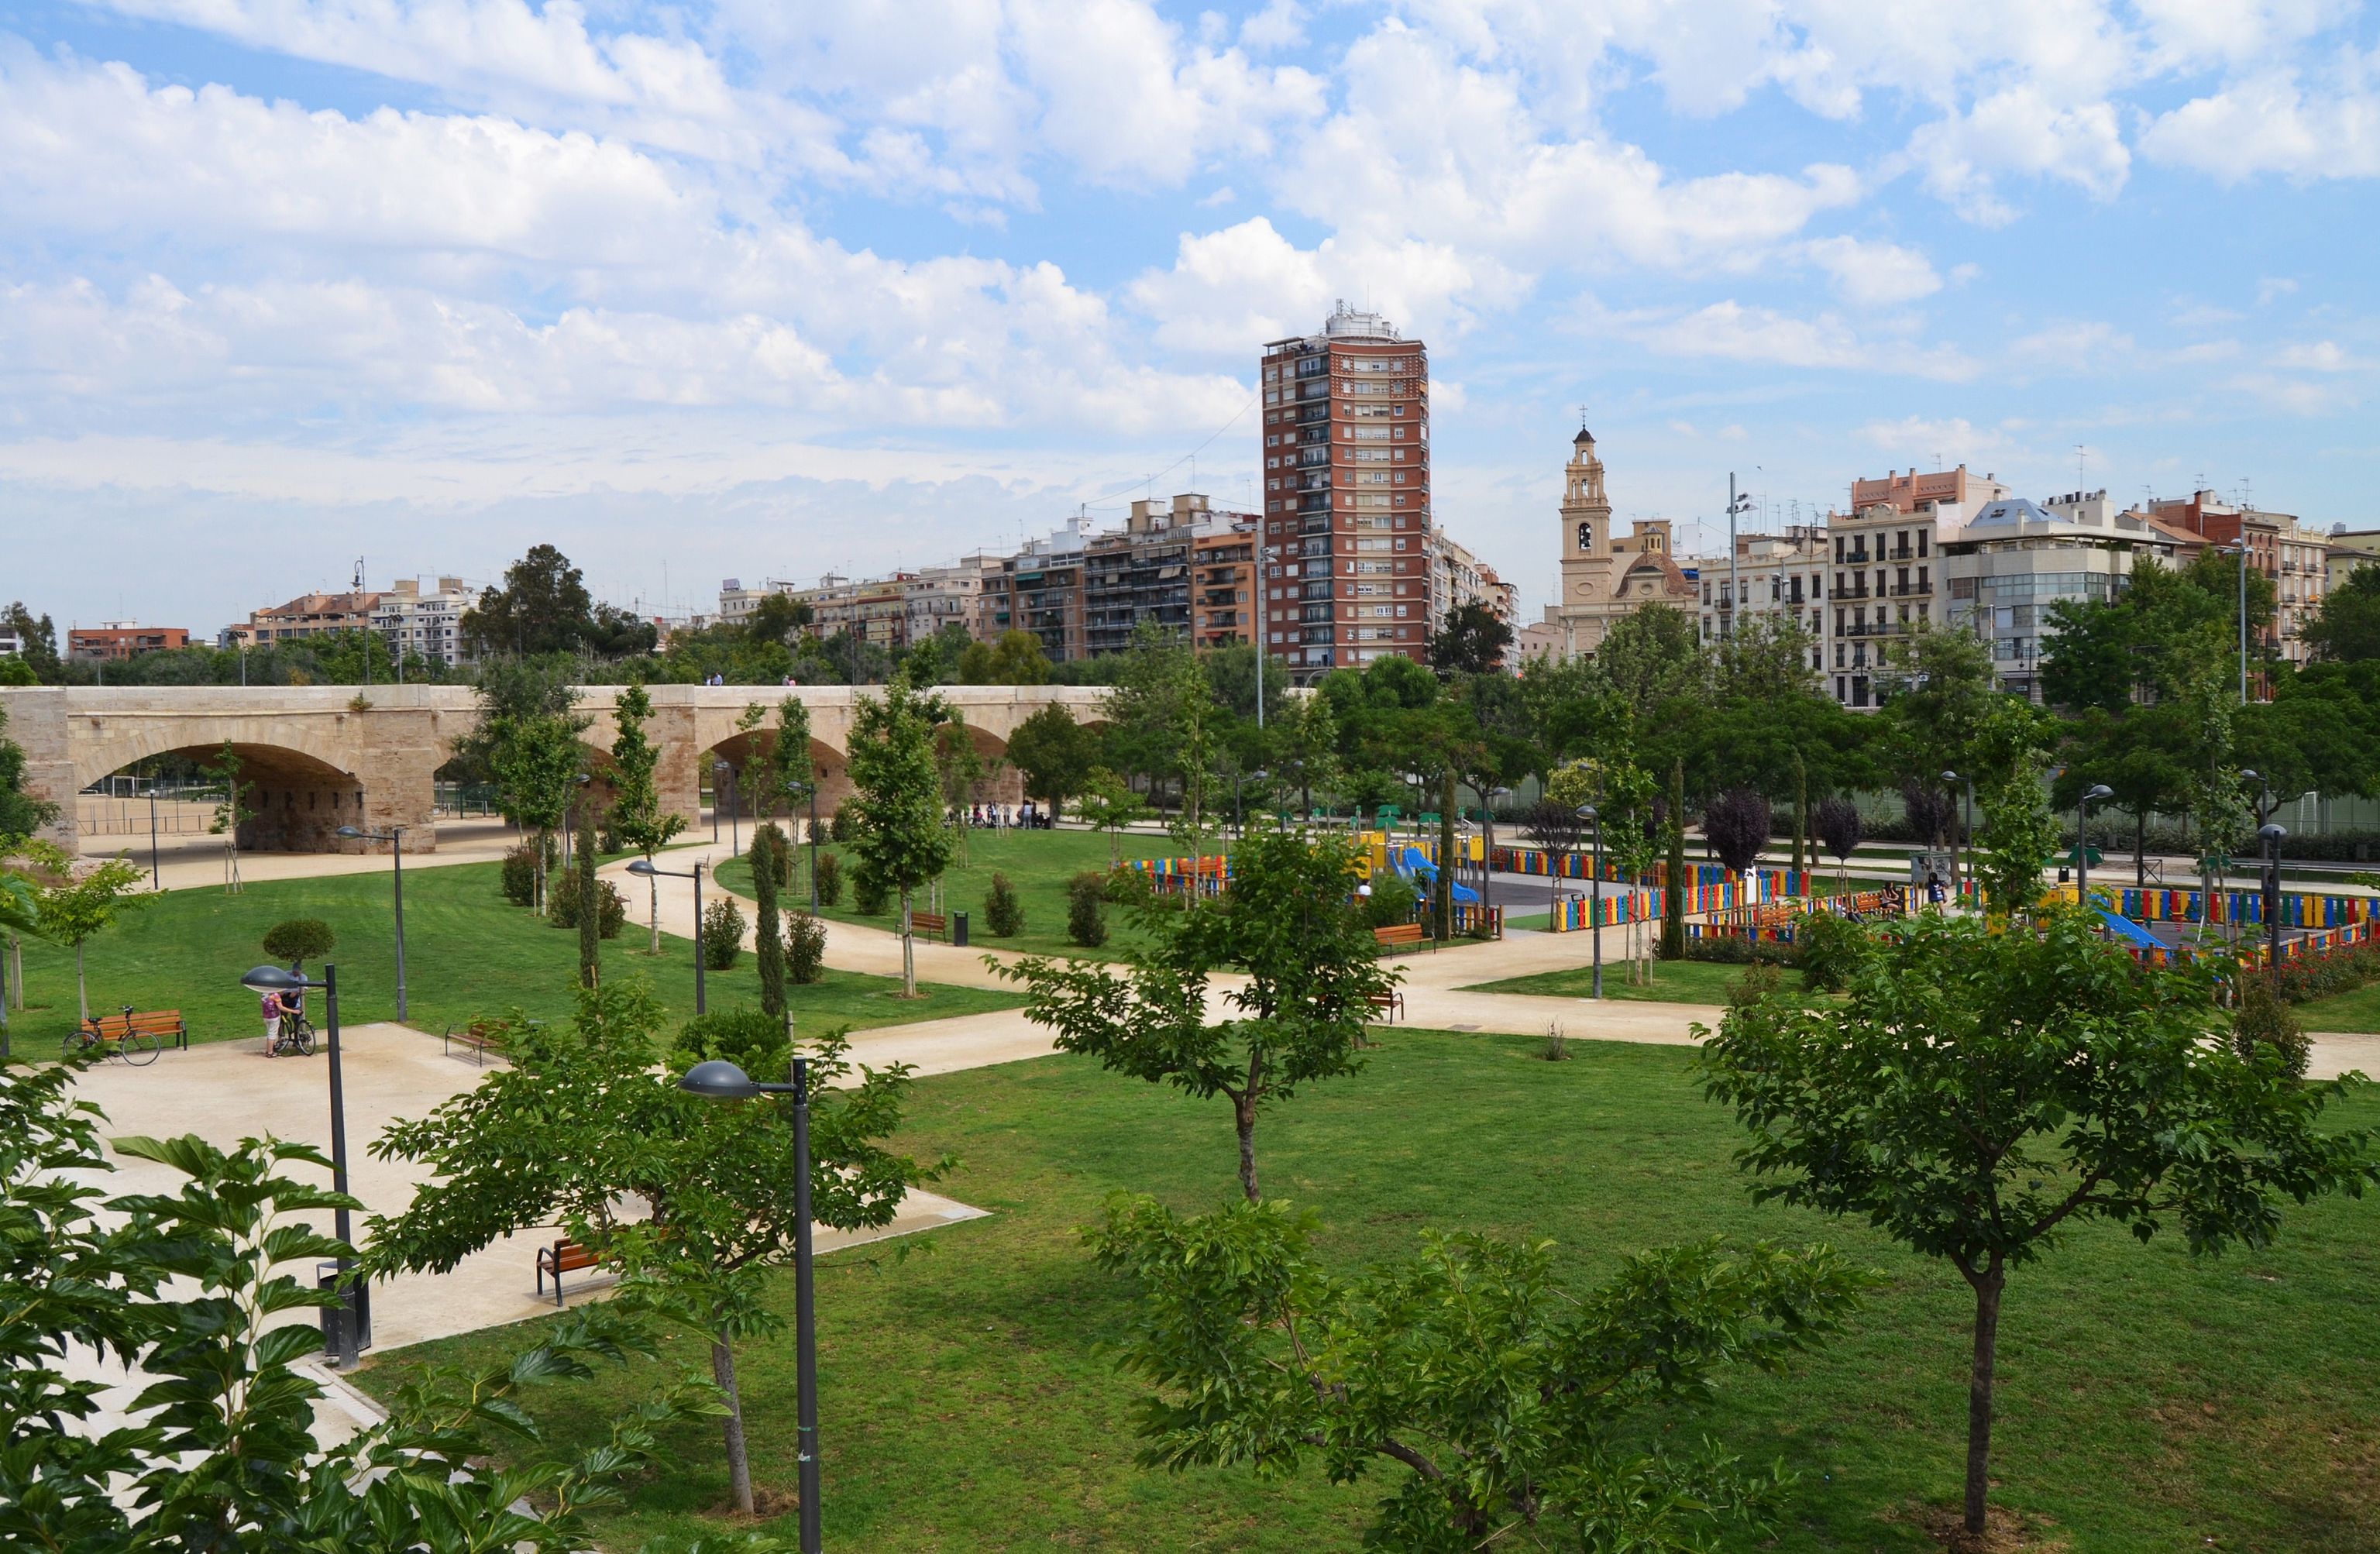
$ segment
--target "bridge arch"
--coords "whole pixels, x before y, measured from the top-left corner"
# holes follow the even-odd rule
[[[177,756],[208,767],[223,767],[226,749],[237,766],[242,817],[234,833],[240,851],[330,852],[361,850],[365,844],[337,837],[339,827],[373,828],[365,807],[366,789],[360,775],[339,763],[337,758],[288,744],[247,742],[176,745],[162,737],[130,741],[132,747],[151,746],[103,771],[89,770],[109,757],[102,753],[77,759],[78,795],[103,778],[157,758]]]

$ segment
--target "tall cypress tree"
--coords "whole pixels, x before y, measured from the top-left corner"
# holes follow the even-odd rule
[[[579,952],[579,979],[583,988],[597,988],[600,977],[600,931],[601,920],[591,803],[583,794],[577,809],[574,866]]]
[[[784,948],[779,912],[780,880],[789,856],[790,841],[773,821],[756,827],[747,857],[752,872],[756,900],[756,950],[761,1004],[764,1011],[782,1021],[786,1012]]]
[[[1661,958],[1682,961],[1685,955],[1684,908],[1686,875],[1683,834],[1685,819],[1682,759],[1673,761],[1668,797],[1668,848],[1661,947]]]

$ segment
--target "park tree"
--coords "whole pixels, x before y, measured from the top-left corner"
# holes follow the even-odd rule
[[[334,932],[325,920],[313,917],[285,919],[269,929],[262,939],[261,948],[273,961],[286,962],[293,972],[302,972],[306,961],[322,959],[329,954],[335,942]]]
[[[294,1264],[351,1256],[349,1246],[308,1227],[308,1216],[354,1202],[314,1184],[330,1162],[307,1145],[249,1138],[226,1150],[195,1136],[116,1139],[115,1154],[165,1168],[177,1190],[109,1196],[102,1114],[73,1098],[71,1067],[0,1070],[0,1281],[9,1310],[0,1337],[0,1545],[30,1549],[337,1549],[348,1554],[457,1554],[499,1548],[557,1554],[591,1546],[586,1517],[662,1461],[661,1436],[718,1410],[710,1388],[674,1379],[638,1404],[580,1457],[495,1466],[496,1448],[539,1439],[525,1398],[543,1382],[591,1378],[601,1366],[658,1352],[644,1325],[612,1305],[587,1307],[536,1329],[530,1347],[482,1368],[431,1366],[390,1393],[386,1417],[332,1447],[314,1439],[315,1410],[325,1390],[299,1364],[322,1346],[319,1330],[292,1313],[338,1303],[339,1293],[291,1277]],[[151,1383],[122,1422],[108,1420],[103,1387],[57,1362],[71,1349],[106,1357]],[[758,1540],[737,1536],[718,1547],[760,1550]]]
[[[40,683],[55,683],[63,668],[53,618],[46,612],[36,617],[21,601],[13,601],[0,618],[0,626],[5,626],[23,643],[19,655]]]
[[[0,708],[0,838],[29,836],[54,821],[59,809],[55,803],[37,798],[26,791],[23,781],[27,756],[21,746],[6,735],[6,711]]]
[[[2350,572],[2340,586],[2329,591],[2303,635],[2314,653],[2324,661],[2339,663],[2360,663],[2380,659],[2380,565],[2366,564]]]
[[[687,818],[662,808],[657,776],[660,751],[645,730],[653,711],[650,695],[641,681],[625,687],[616,698],[614,715],[617,733],[612,747],[613,800],[610,814],[610,828],[624,844],[640,853],[648,863],[687,826]],[[658,922],[658,878],[649,877],[650,954],[658,955],[662,950]]]
[[[790,875],[791,843],[782,829],[772,821],[755,825],[747,856],[756,901],[755,925],[757,974],[762,1011],[782,1021],[786,1014],[786,969],[780,911],[781,881]]]
[[[2058,847],[2060,827],[2048,807],[2044,773],[2047,723],[2044,714],[2022,698],[2000,697],[1989,706],[1970,747],[1974,768],[1989,775],[1978,796],[1985,819],[1975,870],[1988,910],[2002,919],[2032,912],[2041,898],[2040,870]]]
[[[241,893],[244,888],[238,866],[238,834],[240,827],[257,816],[248,803],[256,786],[244,776],[245,761],[227,739],[212,763],[200,763],[200,772],[221,785],[221,795],[214,806],[209,828],[210,832],[224,837],[225,884],[225,893]]]
[[[620,1305],[654,1311],[707,1337],[719,1396],[733,1503],[747,1516],[755,1506],[736,1366],[736,1346],[782,1327],[765,1276],[793,1257],[796,1183],[790,1126],[777,1099],[722,1104],[679,1091],[661,1039],[662,1012],[643,980],[634,977],[580,992],[572,1022],[515,1028],[510,1064],[419,1120],[398,1120],[372,1147],[375,1156],[430,1167],[403,1213],[371,1218],[367,1267],[373,1272],[450,1270],[466,1257],[519,1230],[556,1224],[625,1269]],[[812,1216],[819,1226],[851,1231],[890,1223],[908,1193],[940,1172],[884,1147],[900,1123],[909,1070],[856,1068],[838,1033],[810,1054]],[[793,1050],[780,1042],[746,1055],[762,1074],[785,1068]],[[650,1206],[650,1219],[626,1219],[620,1207],[632,1197]]]
[[[1706,807],[1702,823],[1705,837],[1724,867],[1740,877],[1751,871],[1772,834],[1772,810],[1767,799],[1749,788],[1737,788],[1715,795]]]
[[[1731,1534],[1730,1547],[1749,1547],[1775,1524],[1789,1479],[1746,1470],[1710,1443],[1681,1444],[1678,1414],[1712,1396],[1717,1377],[1734,1364],[1776,1372],[1839,1330],[1869,1280],[1827,1247],[1730,1249],[1717,1242],[1635,1254],[1599,1290],[1567,1290],[1556,1274],[1550,1242],[1510,1242],[1474,1232],[1427,1235],[1418,1257],[1349,1275],[1312,1249],[1318,1221],[1267,1201],[1184,1218],[1149,1196],[1115,1196],[1087,1238],[1101,1267],[1138,1286],[1142,1305],[1119,1350],[1122,1366],[1157,1389],[1140,1410],[1141,1463],[1148,1467],[1245,1466],[1269,1481],[1318,1462],[1332,1481],[1348,1482],[1377,1470],[1394,1475],[1362,1541],[1369,1548],[1423,1550],[1560,1548],[1692,1554]]]
[[[1578,805],[1585,802],[1588,786],[1578,771],[1580,763],[1570,763],[1558,771],[1541,795],[1524,811],[1521,823],[1523,833],[1533,845],[1548,853],[1549,913],[1559,907],[1561,880],[1567,859],[1579,849],[1587,835],[1589,823],[1577,815]],[[1565,782],[1575,774],[1583,780]]]
[[[1685,956],[1684,904],[1687,878],[1683,838],[1687,819],[1682,761],[1673,760],[1664,804],[1665,881],[1661,950],[1661,959],[1682,960]]]
[[[1078,723],[1065,705],[1054,702],[1028,715],[1009,737],[1008,759],[1021,774],[1026,795],[1048,806],[1055,819],[1065,802],[1079,794],[1098,763],[1098,740]]]
[[[583,988],[593,989],[600,982],[601,905],[596,871],[598,852],[593,808],[584,791],[589,779],[582,774],[576,779],[581,790],[570,811],[575,829],[571,866],[571,887],[575,924],[578,940],[578,983]]]
[[[960,650],[955,661],[955,677],[960,684],[1033,686],[1050,683],[1052,666],[1038,637],[1025,630],[1011,628],[991,644],[974,642]]]
[[[810,794],[816,780],[810,722],[806,704],[797,697],[786,696],[779,703],[777,723],[769,745],[765,767],[767,783],[766,799],[771,810],[793,817],[799,800]]]
[[[1267,827],[1233,848],[1230,890],[1200,912],[1172,913],[1146,896],[1134,908],[1144,934],[1119,971],[1107,965],[1034,958],[993,969],[1027,989],[1026,1018],[1053,1031],[1058,1049],[1095,1057],[1109,1070],[1231,1104],[1237,1139],[1239,1184],[1250,1202],[1259,1197],[1255,1131],[1263,1110],[1292,1098],[1299,1087],[1355,1073],[1373,1000],[1390,993],[1396,978],[1377,959],[1377,941],[1350,898],[1357,864],[1351,841]],[[1228,992],[1212,987],[1218,973],[1240,973],[1245,983]]]
[[[2246,1061],[2222,1039],[2227,1025],[2200,976],[2144,965],[2099,938],[2081,911],[2054,911],[2025,932],[1998,931],[1980,920],[1925,914],[1872,945],[1842,1003],[1809,1007],[1773,997],[1733,1007],[1696,1060],[1709,1095],[1732,1107],[1751,1136],[1738,1162],[1759,1180],[1753,1195],[1870,1222],[1923,1256],[1949,1262],[1974,1297],[1962,1525],[1971,1538],[1985,1532],[2000,1314],[2010,1274],[2050,1256],[2069,1232],[2094,1220],[2121,1227],[2143,1242],[2178,1226],[2194,1253],[2266,1245],[2280,1228],[2280,1206],[2380,1180],[2373,1130],[2327,1127],[2324,1112],[2349,1085],[2301,1083],[2273,1048]]]
[[[128,912],[146,905],[155,898],[140,892],[146,881],[146,873],[121,855],[77,872],[67,872],[40,889],[36,909],[40,937],[71,947],[75,955],[79,1015],[84,1021],[90,1018],[85,965],[85,944]]]
[[[1617,620],[1596,650],[1593,678],[1616,696],[1633,716],[1641,718],[1670,701],[1698,696],[1706,687],[1709,670],[1702,651],[1694,617],[1674,606],[1658,602],[1645,605]]]
[[[963,718],[954,711],[933,731],[933,754],[941,801],[956,841],[956,852],[963,868],[971,863],[971,826],[964,810],[990,771]]]
[[[1500,674],[1514,637],[1512,628],[1484,603],[1473,602],[1449,608],[1439,627],[1430,634],[1427,655],[1433,670],[1446,678]]]
[[[1934,778],[1946,768],[1965,774],[1975,773],[1984,722],[1995,704],[2007,698],[1996,687],[1990,644],[1969,631],[1918,621],[1904,634],[1888,641],[1876,682],[1882,700],[1880,750],[1894,777]]]
[[[2187,801],[2200,731],[2186,701],[2130,706],[2118,713],[2092,708],[2065,726],[2065,769],[2054,785],[2053,795],[2061,807],[2071,807],[2082,790],[2102,782],[2114,791],[2113,804],[2131,815],[2134,823],[2133,848],[2137,888],[2147,888],[2145,844],[2149,817],[2158,811],[2178,808]]]
[[[1815,830],[1818,840],[1837,859],[1839,871],[1839,889],[1848,892],[1847,862],[1864,838],[1864,820],[1857,805],[1843,795],[1830,795],[1819,801],[1815,812]]]
[[[863,879],[899,893],[905,997],[917,997],[912,908],[915,891],[941,876],[950,864],[955,844],[944,820],[933,749],[933,728],[942,710],[932,697],[896,676],[878,697],[862,698],[856,707],[850,739],[849,770],[858,829],[851,849]]]
[[[610,658],[651,650],[658,637],[651,624],[609,606],[597,606],[585,584],[582,571],[553,545],[540,542],[505,570],[503,586],[491,590],[461,619],[460,633],[478,657],[509,655],[518,658],[584,652]]]
[[[1152,813],[1118,773],[1101,766],[1089,772],[1078,799],[1077,809],[1080,819],[1111,835],[1111,868],[1121,865],[1121,833],[1126,827],[1147,818]]]
[[[546,862],[553,833],[565,823],[584,759],[578,738],[589,721],[574,708],[579,692],[561,678],[531,666],[484,675],[476,690],[482,708],[480,726],[457,744],[458,758],[482,761],[496,784],[504,815],[516,824],[536,833],[537,879],[533,909],[541,914],[546,910]]]

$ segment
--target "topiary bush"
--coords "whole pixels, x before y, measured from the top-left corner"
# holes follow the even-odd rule
[[[505,898],[516,906],[530,907],[535,904],[538,858],[538,844],[533,838],[509,849],[504,856],[501,867],[501,890]],[[549,845],[545,852],[549,872],[558,858],[558,850]]]
[[[599,937],[607,940],[617,937],[626,920],[627,903],[610,880],[596,880]],[[578,925],[578,892],[574,880],[548,879],[549,922],[556,928],[576,929]]]
[[[855,910],[864,916],[881,916],[886,912],[891,893],[889,886],[880,879],[873,878],[864,869],[854,870],[853,890]]]
[[[288,963],[295,968],[302,969],[303,962],[320,959],[328,954],[334,945],[334,933],[322,919],[307,917],[285,920],[267,930],[261,942],[264,953],[273,961]]]
[[[816,859],[815,877],[819,900],[821,907],[840,905],[844,886],[843,868],[839,856],[832,853],[820,853]]]
[[[824,923],[806,910],[795,909],[787,915],[784,934],[785,970],[789,982],[798,985],[811,985],[823,981],[826,970],[824,960],[827,933]]]
[[[1104,910],[1110,888],[1109,875],[1104,871],[1094,870],[1078,873],[1069,880],[1067,929],[1070,941],[1081,947],[1097,948],[1104,944],[1110,932]]]
[[[829,830],[829,840],[836,844],[844,844],[856,840],[858,819],[857,814],[850,806],[837,807],[832,816]]]
[[[985,902],[985,918],[988,932],[996,937],[1013,937],[1022,930],[1025,923],[1024,910],[1014,888],[1004,874],[997,871],[992,876]]]
[[[722,971],[731,968],[741,952],[746,920],[735,897],[722,895],[705,908],[702,922],[702,953],[706,969]]]

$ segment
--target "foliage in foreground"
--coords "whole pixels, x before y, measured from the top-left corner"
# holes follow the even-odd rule
[[[1823,1245],[1791,1252],[1764,1243],[1732,1253],[1717,1241],[1638,1254],[1602,1289],[1573,1293],[1555,1281],[1548,1242],[1512,1243],[1475,1234],[1428,1235],[1416,1260],[1345,1278],[1329,1271],[1308,1249],[1315,1222],[1275,1203],[1239,1204],[1184,1219],[1147,1196],[1117,1196],[1087,1238],[1103,1268],[1132,1276],[1147,1294],[1138,1323],[1121,1349],[1121,1365],[1160,1390],[1141,1406],[1142,1463],[1169,1468],[1246,1464],[1266,1479],[1287,1476],[1316,1458],[1333,1482],[1354,1482],[1377,1469],[1395,1475],[1366,1542],[1427,1554],[1488,1548],[1579,1549],[1645,1554],[1706,1549],[1769,1524],[1788,1479],[1746,1468],[1711,1442],[1678,1445],[1647,1416],[1709,1399],[1723,1366],[1741,1363],[1776,1371],[1839,1329],[1870,1280]]]
[[[540,1440],[520,1395],[543,1381],[579,1378],[651,1346],[619,1312],[588,1307],[541,1329],[539,1343],[506,1363],[477,1370],[431,1369],[402,1389],[386,1421],[328,1451],[310,1432],[321,1387],[297,1366],[322,1349],[319,1329],[302,1315],[339,1298],[282,1270],[346,1255],[349,1248],[302,1221],[308,1211],[358,1204],[285,1173],[293,1167],[328,1170],[312,1147],[263,1138],[225,1151],[196,1136],[117,1139],[117,1152],[169,1167],[185,1178],[179,1192],[107,1196],[92,1181],[115,1170],[99,1144],[100,1112],[69,1098],[72,1065],[0,1073],[0,1548],[108,1551],[263,1548],[365,1554],[447,1554],[517,1548],[553,1554],[587,1547],[586,1513],[620,1503],[620,1483],[653,1465],[659,1430],[720,1409],[711,1388],[692,1378],[675,1380],[615,1421],[607,1437],[568,1459],[504,1469],[485,1465],[494,1443]],[[101,1383],[73,1378],[65,1364],[70,1346],[95,1348],[151,1380],[128,1408],[135,1424],[100,1428]],[[757,1551],[780,1546],[751,1537],[731,1547]]]
[[[1850,973],[1844,1002],[1810,1008],[1768,996],[1735,1005],[1697,1059],[1710,1096],[1732,1105],[1752,1139],[1737,1158],[1759,1180],[1753,1196],[1863,1218],[1922,1255],[1949,1261],[1974,1293],[1964,1522],[1970,1536],[1985,1529],[2000,1305],[2010,1272],[2046,1257],[2073,1227],[2095,1220],[2123,1226],[2144,1244],[2174,1222],[2195,1253],[2265,1245],[2279,1231],[2280,1206],[2380,1180],[2373,1130],[2325,1133],[2323,1112],[2349,1086],[2299,1081],[2284,1050],[2268,1043],[2237,1052],[2201,976],[2144,966],[2096,936],[2081,911],[2063,911],[1998,932],[1977,920],[1925,914],[1873,945]]]

